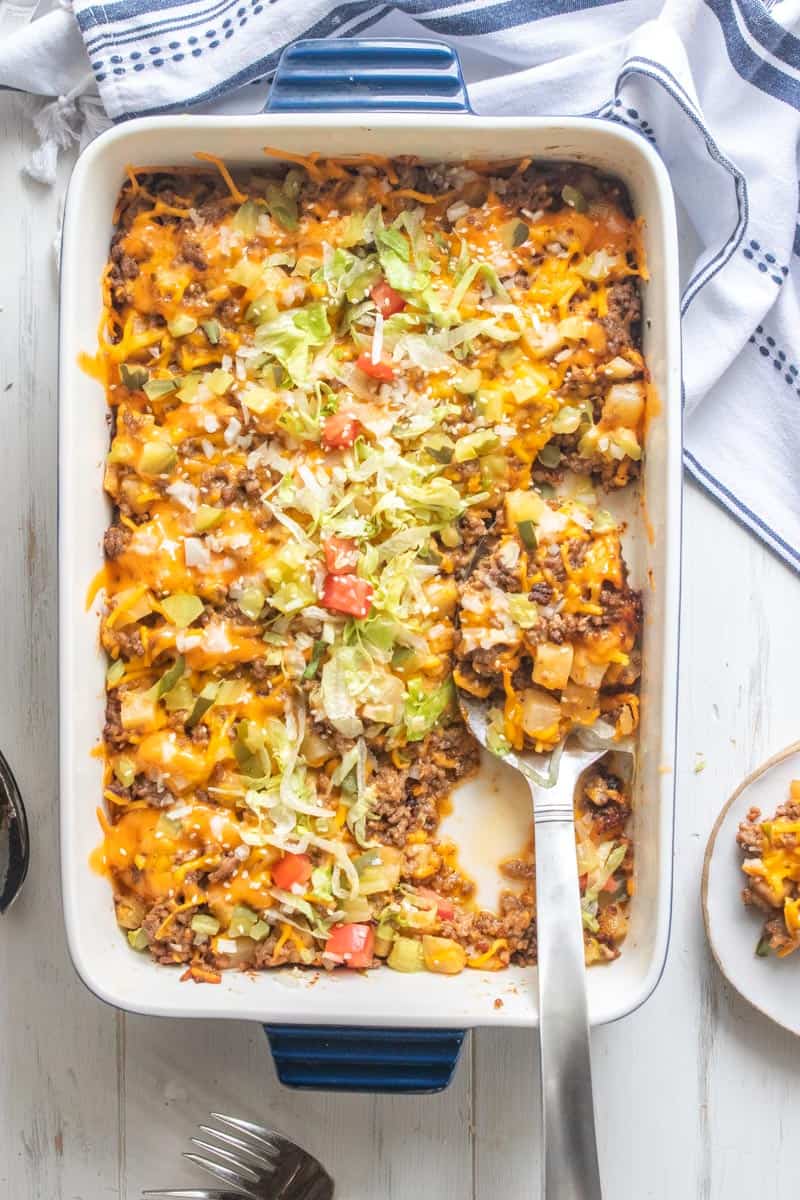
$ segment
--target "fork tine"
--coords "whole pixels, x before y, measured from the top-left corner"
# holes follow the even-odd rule
[[[248,1154],[264,1167],[269,1170],[274,1170],[275,1165],[274,1161],[263,1154],[243,1140],[210,1126],[200,1125],[201,1131],[214,1137]],[[263,1142],[266,1152],[274,1156],[278,1156],[280,1152],[272,1147],[267,1148],[267,1143]]]
[[[292,1151],[304,1154],[309,1153],[296,1143],[286,1138],[278,1132],[239,1118],[234,1118],[213,1111],[212,1117],[266,1145],[271,1149],[281,1151]]]
[[[162,1200],[241,1200],[241,1194],[215,1189],[172,1189],[170,1190],[145,1190],[141,1193],[143,1198],[150,1197]]]
[[[261,1177],[258,1171],[241,1161],[238,1157],[223,1149],[196,1137],[189,1138],[193,1145],[215,1157],[222,1159],[223,1163],[228,1163],[236,1171],[253,1183],[258,1183]]]
[[[203,1157],[190,1152],[184,1152],[183,1157],[192,1162],[222,1182],[238,1189],[252,1200],[261,1200],[257,1192],[253,1191],[246,1180],[237,1172]]]

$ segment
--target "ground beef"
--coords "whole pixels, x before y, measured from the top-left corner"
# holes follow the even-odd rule
[[[208,883],[213,884],[222,882],[228,879],[234,874],[241,864],[241,861],[233,851],[224,855],[218,867],[208,875]]]
[[[172,918],[163,938],[156,941],[156,935],[170,911],[170,905],[166,903],[157,903],[147,914],[143,920],[142,927],[150,942],[149,949],[152,956],[160,963],[171,963],[186,962],[192,957],[194,936],[190,924],[195,909],[187,909],[178,913]]]
[[[775,953],[787,950],[796,943],[787,931],[782,914],[769,919],[765,924],[764,931],[770,947]]]
[[[199,270],[203,271],[208,268],[208,263],[204,253],[196,241],[188,237],[184,237],[181,252],[181,256],[184,261],[194,266]]]
[[[224,504],[229,505],[240,499],[251,499],[260,494],[262,487],[255,472],[244,468],[237,472],[233,480],[227,483],[222,489],[220,495]]]
[[[103,736],[106,743],[118,749],[128,745],[128,734],[123,728],[121,722],[121,701],[117,691],[112,691],[107,695],[105,721],[103,732]]]
[[[105,532],[103,539],[103,546],[105,555],[108,559],[112,560],[119,556],[126,548],[131,536],[131,531],[120,525],[111,525]]]
[[[747,857],[760,857],[766,848],[766,840],[758,824],[754,824],[749,819],[740,823],[736,841]]]
[[[601,808],[610,802],[623,803],[622,787],[621,782],[615,775],[603,770],[598,770],[587,777],[584,786],[584,798],[592,807]]]
[[[462,545],[466,548],[472,548],[487,535],[492,518],[491,514],[484,511],[469,509],[462,517],[458,526],[462,541]]]
[[[621,589],[615,588],[606,581],[601,588],[600,603],[603,608],[602,626],[621,625],[630,632],[634,632],[640,628],[643,614],[641,593],[633,590],[626,586]]]
[[[535,867],[533,862],[518,858],[509,860],[503,863],[501,869],[503,875],[509,878],[517,880],[532,880],[535,875]]]
[[[302,962],[298,946],[292,938],[286,939],[276,955],[276,947],[280,937],[280,928],[276,928],[266,939],[257,944],[252,965],[257,969],[262,969],[285,964],[298,963]],[[322,966],[331,966],[317,959],[313,965]]]
[[[162,784],[141,775],[136,778],[130,791],[134,799],[146,801],[150,806],[161,809],[170,806],[174,801],[174,795]]]
[[[614,837],[621,834],[631,814],[630,806],[625,803],[610,802],[597,811],[594,818],[593,829],[604,837]]]
[[[529,594],[529,598],[538,604],[545,606],[549,605],[553,598],[553,589],[551,585],[545,582],[538,582],[531,590]]]
[[[584,457],[576,452],[565,454],[561,466],[573,473],[584,475],[589,474],[606,490],[615,490],[624,487],[640,474],[640,464],[628,458],[624,458],[618,461],[612,458],[602,456]]]
[[[498,956],[502,962],[513,961],[520,965],[528,965],[536,962],[536,935],[532,896],[524,893],[519,897],[510,892],[505,892],[500,896],[499,915],[486,912],[477,913],[474,922],[472,936],[476,952],[480,954],[489,949],[494,941],[504,938],[508,943],[508,947],[499,951]]]
[[[142,657],[144,654],[144,647],[141,632],[138,628],[132,631],[120,630],[114,630],[114,640],[118,648],[120,654],[126,659],[137,657]]]
[[[614,957],[618,957],[620,952],[616,945],[625,937],[627,930],[627,915],[624,907],[617,904],[609,904],[600,908],[597,915],[598,927],[597,940],[614,951]]]
[[[457,782],[477,769],[479,760],[477,744],[459,720],[449,726],[436,730],[422,742],[412,745],[417,754],[409,766],[396,767],[388,755],[380,755],[377,767],[372,778],[376,796],[368,824],[371,831],[380,841],[400,847],[404,845],[409,832],[416,829],[432,832],[438,824],[438,801],[450,792]]]
[[[231,325],[237,320],[239,313],[239,304],[235,299],[229,298],[220,303],[217,308],[216,313],[217,317],[225,324]]]
[[[641,300],[637,284],[634,279],[627,279],[610,285],[608,289],[608,315],[600,320],[606,331],[606,351],[609,358],[613,358],[629,348],[638,348],[641,343]]]

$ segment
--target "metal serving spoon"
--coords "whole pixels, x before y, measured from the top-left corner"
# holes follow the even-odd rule
[[[0,914],[6,913],[22,886],[28,870],[30,850],[27,819],[20,791],[8,762],[0,751]]]
[[[579,777],[613,747],[587,730],[580,738],[562,741],[550,757],[549,776],[544,779],[528,757],[509,752],[502,759],[522,773],[528,783],[533,801],[536,862],[536,892],[540,1062],[543,1122],[543,1194],[547,1200],[602,1200],[593,1100],[583,934],[574,827],[574,794]],[[487,749],[488,706],[459,689],[459,702],[466,724],[480,745]]]

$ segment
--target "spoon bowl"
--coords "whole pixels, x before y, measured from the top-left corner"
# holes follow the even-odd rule
[[[4,914],[18,895],[28,871],[30,852],[28,823],[20,790],[12,771],[4,755],[0,751],[0,914]]]

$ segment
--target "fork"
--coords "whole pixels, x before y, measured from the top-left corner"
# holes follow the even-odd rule
[[[212,1112],[211,1117],[226,1129],[201,1124],[200,1129],[206,1138],[191,1137],[192,1144],[205,1153],[184,1152],[183,1156],[234,1190],[202,1189],[152,1190],[144,1191],[142,1196],[176,1200],[240,1200],[243,1196],[255,1200],[333,1200],[334,1182],[317,1159],[306,1151],[277,1132],[247,1121]]]
[[[574,796],[579,777],[613,747],[590,731],[583,732],[581,741],[564,739],[551,754],[548,773],[544,776],[524,757],[509,751],[502,759],[526,777],[533,800],[536,862],[535,866],[541,1094],[542,1098],[543,1193],[547,1200],[602,1200],[593,1103],[584,949],[574,827]],[[459,689],[459,701],[463,717],[476,740],[487,750],[488,707]]]

